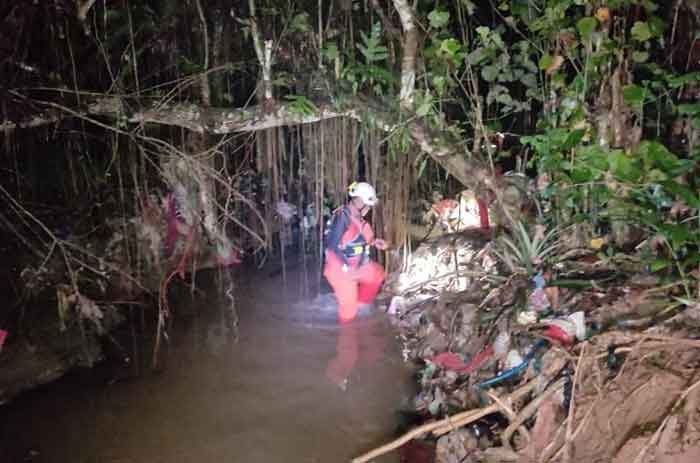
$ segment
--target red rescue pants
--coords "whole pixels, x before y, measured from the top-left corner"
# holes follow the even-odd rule
[[[338,303],[338,316],[340,323],[345,323],[353,320],[357,313],[359,305],[373,302],[385,278],[385,273],[382,267],[375,262],[369,261],[360,267],[351,265],[347,272],[342,271],[343,262],[332,252],[327,252],[324,275],[333,289]]]

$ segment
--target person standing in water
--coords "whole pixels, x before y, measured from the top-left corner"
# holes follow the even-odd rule
[[[338,302],[338,317],[341,324],[352,321],[356,316],[360,306],[371,305],[380,289],[385,277],[385,272],[381,266],[370,259],[370,247],[373,246],[380,250],[384,250],[388,247],[384,240],[375,238],[371,225],[363,218],[377,202],[376,192],[373,186],[365,182],[351,184],[348,191],[350,198],[347,204],[334,212],[326,241],[326,260],[324,268],[324,275],[333,289]]]
[[[348,377],[358,359],[357,329],[350,324],[356,317],[360,309],[369,309],[380,289],[385,277],[385,272],[379,264],[370,259],[370,248],[373,246],[380,250],[388,249],[385,240],[375,238],[371,225],[363,219],[371,208],[377,204],[376,192],[373,186],[365,182],[355,182],[348,188],[349,200],[347,204],[334,212],[328,232],[326,242],[324,275],[334,292],[338,305],[338,319],[340,326],[337,344],[337,356],[329,363],[326,373],[331,382],[345,389]]]

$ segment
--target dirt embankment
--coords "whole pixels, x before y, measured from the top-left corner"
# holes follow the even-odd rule
[[[390,311],[402,335],[404,358],[420,367],[420,391],[413,403],[424,424],[398,439],[353,460],[362,463],[420,438],[438,463],[493,462],[616,462],[621,463],[696,462],[700,451],[700,305],[684,300],[685,290],[680,281],[662,281],[629,256],[620,262],[602,258],[592,249],[561,251],[555,260],[527,261],[531,268],[504,270],[503,250],[497,243],[463,235],[448,235],[425,243],[414,253],[408,266],[389,280]]]

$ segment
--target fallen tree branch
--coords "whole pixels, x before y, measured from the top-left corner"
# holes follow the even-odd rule
[[[411,440],[432,432],[436,436],[444,434],[491,414],[499,412],[501,408],[498,404],[494,403],[486,407],[475,409],[465,411],[435,422],[428,423],[412,430],[395,440],[353,459],[351,463],[364,463],[400,447]],[[523,397],[532,391],[536,385],[536,381],[532,380],[512,393],[509,397],[510,400],[515,401]]]
[[[499,398],[496,394],[491,391],[487,391],[487,395],[500,407],[502,411],[511,422],[514,422],[518,420],[518,415]],[[522,425],[518,428],[518,432],[525,437],[528,442],[531,440],[530,435],[524,425]],[[503,445],[506,450],[513,451],[509,440],[507,441],[503,440]]]
[[[472,422],[490,414],[498,412],[501,408],[496,404],[491,405],[480,409],[466,411],[452,416],[439,421],[428,423],[410,431],[399,438],[387,444],[373,450],[352,460],[352,463],[364,463],[400,447],[411,440],[422,436],[431,432],[438,433],[447,426],[448,432],[459,427],[458,422]]]
[[[541,394],[525,406],[514,421],[503,431],[501,439],[506,445],[506,448],[510,448],[510,440],[514,432],[536,413],[540,405],[549,397],[563,388],[565,381],[563,377],[551,385]]]
[[[81,108],[70,108],[56,102],[32,99],[13,89],[7,92],[32,106],[37,105],[46,108],[16,121],[7,119],[0,121],[0,133],[58,123],[63,119],[71,117],[85,118],[98,116],[121,120],[134,124],[152,123],[180,127],[199,133],[209,133],[217,135],[261,130],[275,127],[307,124],[340,117],[363,120],[362,114],[369,115],[369,123],[385,131],[393,131],[395,127],[392,117],[358,98],[342,109],[330,104],[317,104],[317,112],[304,114],[291,110],[288,103],[267,100],[263,105],[240,108],[217,108],[185,103],[175,104],[164,104],[159,101],[146,108],[129,109],[128,98],[119,96],[94,96]],[[419,120],[414,120],[407,125],[414,143],[463,185],[476,190],[486,188],[499,193],[498,181],[492,176],[487,166],[477,158],[471,157],[464,143],[454,139],[445,131],[440,135]],[[227,68],[221,65],[218,70]],[[106,127],[101,121],[98,125]]]

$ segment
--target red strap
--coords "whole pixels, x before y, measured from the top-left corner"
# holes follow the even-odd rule
[[[482,229],[486,230],[490,230],[490,224],[488,210],[486,203],[483,199],[477,199],[478,206],[480,219],[480,224]]]
[[[374,238],[374,235],[369,223],[361,219],[355,218],[349,210],[348,212],[348,216],[350,220],[350,225],[347,230],[343,233],[339,247],[344,248],[349,243],[355,240],[361,234],[365,239],[368,244],[371,244]]]

